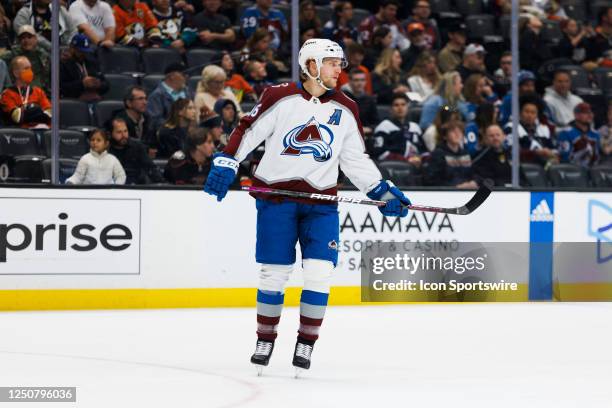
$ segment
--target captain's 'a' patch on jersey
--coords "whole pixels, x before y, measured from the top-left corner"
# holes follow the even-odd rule
[[[334,139],[334,135],[331,129],[327,126],[318,122],[313,116],[306,124],[300,125],[290,130],[284,137],[283,141],[284,149],[281,154],[293,156],[312,155],[315,161],[320,162],[324,162],[328,160],[332,157],[332,149],[331,145]]]

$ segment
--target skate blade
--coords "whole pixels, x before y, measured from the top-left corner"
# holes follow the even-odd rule
[[[301,368],[297,367],[295,367],[295,373],[294,378],[296,379],[300,378],[300,376],[305,370]]]
[[[257,374],[258,377],[261,377],[263,373],[263,370],[264,366],[260,365],[254,365],[256,366]]]

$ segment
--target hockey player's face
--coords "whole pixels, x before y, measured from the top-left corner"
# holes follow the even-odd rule
[[[324,58],[322,64],[320,72],[321,79],[326,86],[331,88],[335,88],[339,76],[342,70],[342,60],[339,58]]]

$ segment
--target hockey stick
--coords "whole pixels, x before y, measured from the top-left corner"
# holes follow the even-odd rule
[[[382,201],[321,194],[274,189],[262,187],[243,186],[242,190],[251,192],[285,196],[290,197],[311,199],[325,201],[339,202],[378,206],[385,206],[386,202]],[[473,197],[464,205],[460,207],[450,208],[446,208],[417,205],[408,205],[407,209],[419,211],[442,213],[461,215],[467,215],[471,213],[475,210],[487,199],[491,192],[490,183],[484,183],[477,191]]]

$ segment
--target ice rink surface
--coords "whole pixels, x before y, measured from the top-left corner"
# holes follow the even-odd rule
[[[518,303],[514,304],[446,304],[391,306],[333,307],[328,310],[319,342],[314,348],[312,368],[296,381],[291,361],[298,321],[298,308],[286,308],[281,321],[279,336],[270,365],[260,378],[249,361],[255,342],[255,309],[209,309],[0,313],[0,386],[77,386],[77,403],[34,403],[0,404],[4,406],[172,408],[261,407],[271,408],[332,407],[539,407],[612,407],[612,303]]]

